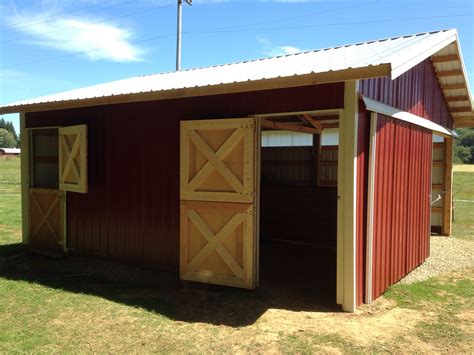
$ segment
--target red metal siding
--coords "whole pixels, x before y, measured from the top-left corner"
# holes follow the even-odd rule
[[[433,66],[429,58],[394,80],[387,77],[360,80],[359,92],[368,97],[386,104],[428,119],[445,127],[452,128],[452,120],[441,89]]]
[[[32,127],[79,124],[84,123],[88,125],[89,148],[89,194],[67,193],[68,246],[78,251],[96,254],[119,260],[140,264],[156,264],[176,269],[179,261],[179,120],[239,117],[260,113],[285,112],[343,107],[343,83],[223,95],[146,102],[32,113],[26,114],[26,126]]]
[[[428,130],[404,123],[383,115],[378,115],[375,174],[374,209],[373,274],[373,299],[380,295],[391,285],[395,283],[420,264],[429,256],[430,202],[432,135]]]

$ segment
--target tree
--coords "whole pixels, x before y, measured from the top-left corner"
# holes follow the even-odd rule
[[[460,128],[456,130],[459,137],[454,140],[454,161],[457,163],[474,164],[474,129],[470,128]]]
[[[17,143],[12,133],[3,128],[0,128],[0,148],[13,148],[15,147]]]
[[[1,118],[0,119],[0,129],[4,129],[12,134],[15,141],[15,145],[16,147],[19,140],[18,138],[19,138],[14,127],[13,123],[10,121],[6,121],[5,119]]]

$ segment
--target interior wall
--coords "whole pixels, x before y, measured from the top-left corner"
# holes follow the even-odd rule
[[[333,187],[301,186],[270,186],[262,185],[261,190],[260,223],[261,239],[282,239],[294,242],[307,243],[325,247],[336,248],[337,226],[337,189]]]
[[[26,128],[88,124],[88,150],[89,190],[87,194],[67,192],[67,219],[68,247],[73,250],[142,265],[158,265],[177,270],[179,263],[179,124],[181,120],[243,117],[254,114],[317,110],[343,107],[343,83],[321,85],[243,93],[93,107],[32,113],[26,113]]]

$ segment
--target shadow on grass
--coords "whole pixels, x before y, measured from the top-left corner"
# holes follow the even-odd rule
[[[21,280],[71,292],[97,296],[122,304],[140,308],[163,315],[171,319],[188,322],[199,322],[237,327],[253,324],[258,318],[270,308],[298,311],[338,312],[339,308],[335,305],[335,253],[327,250],[273,245],[262,249],[261,260],[261,286],[253,291],[180,281],[177,273],[136,267],[102,260],[96,258],[74,255],[59,259],[54,259],[22,252],[19,246],[0,246],[0,277],[12,280]]]

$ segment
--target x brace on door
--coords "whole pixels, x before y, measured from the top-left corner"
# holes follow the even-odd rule
[[[235,130],[230,137],[225,141],[219,149],[215,153],[212,149],[194,130],[188,130],[188,136],[202,154],[209,160],[197,173],[188,185],[188,188],[194,191],[199,184],[211,173],[214,167],[221,175],[232,187],[236,192],[241,193],[243,190],[243,184],[226,165],[223,160],[234,148],[240,141],[243,137],[243,130]]]
[[[244,213],[237,213],[223,226],[217,234],[214,234],[201,217],[193,210],[188,210],[188,216],[193,223],[199,230],[209,243],[188,263],[188,272],[194,272],[207,257],[215,250],[216,250],[226,264],[238,278],[241,278],[243,274],[243,269],[222,244],[225,238],[228,236],[244,221],[245,215]]]
[[[45,223],[57,241],[59,239],[56,233],[49,220],[49,217],[52,212],[58,203],[60,198],[57,195],[54,201],[51,205],[46,212],[44,211],[36,197],[34,193],[32,191],[31,196],[33,201],[38,210],[38,211],[41,216],[41,220],[33,234],[31,236],[32,239],[36,236],[41,229],[43,225]]]

